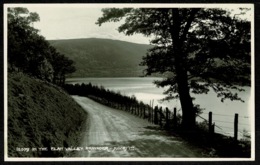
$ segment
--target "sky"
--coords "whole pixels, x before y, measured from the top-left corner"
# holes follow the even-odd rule
[[[122,22],[113,23],[105,23],[100,26],[94,23],[103,15],[101,9],[105,7],[117,7],[114,3],[110,6],[105,5],[74,5],[62,5],[58,4],[54,5],[43,4],[39,5],[26,5],[28,4],[22,6],[25,7],[31,12],[35,12],[38,13],[40,17],[40,21],[33,24],[35,28],[40,30],[40,34],[44,36],[48,40],[64,39],[85,38],[106,38],[127,41],[136,43],[149,44],[149,40],[151,40],[151,38],[144,37],[142,34],[135,34],[131,36],[126,36],[125,34],[117,32],[117,29]],[[228,7],[231,9],[235,9],[238,7],[234,5],[229,6],[227,5],[222,6]],[[151,7],[158,7],[158,3],[154,5],[151,5]],[[169,8],[169,4],[164,6]]]
[[[102,16],[101,8],[64,8],[60,7],[56,8],[34,7],[27,7],[30,12],[37,12],[40,17],[40,21],[33,24],[36,29],[40,29],[40,34],[44,36],[48,40],[64,39],[83,38],[105,38],[121,40],[138,43],[149,44],[149,38],[145,37],[140,34],[136,34],[132,36],[126,36],[125,34],[117,32],[117,29],[120,25],[120,23],[105,23],[100,26],[96,24],[97,19]]]

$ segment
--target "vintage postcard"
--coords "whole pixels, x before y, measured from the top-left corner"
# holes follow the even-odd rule
[[[249,4],[4,4],[4,81],[5,161],[147,161],[255,161],[255,147],[254,44],[254,4]]]

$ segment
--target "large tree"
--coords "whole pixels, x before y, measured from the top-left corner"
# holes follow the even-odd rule
[[[227,98],[234,100],[241,100],[233,90],[242,90],[239,85],[250,85],[250,64],[251,60],[250,49],[250,22],[241,19],[235,15],[233,17],[229,11],[218,8],[124,8],[107,8],[102,10],[104,15],[98,19],[97,24],[101,25],[106,22],[115,22],[123,20],[123,23],[118,27],[119,32],[123,32],[127,35],[131,35],[136,33],[140,33],[153,38],[150,43],[154,45],[143,59],[142,65],[147,66],[146,71],[146,75],[157,73],[163,74],[164,80],[154,82],[161,87],[169,87],[165,92],[167,95],[166,99],[180,99],[182,111],[182,123],[183,127],[189,130],[194,128],[196,115],[199,106],[194,105],[190,93],[200,94],[209,92],[209,88],[212,88],[223,101]]]
[[[71,60],[64,55],[58,52],[55,48],[51,46],[50,49],[50,57],[48,57],[49,60],[53,67],[54,72],[53,74],[53,78],[52,82],[59,85],[64,85],[66,76],[68,74],[70,74],[76,71],[76,69],[74,65],[74,61]]]
[[[38,30],[32,27],[31,24],[40,20],[39,15],[36,13],[30,13],[28,9],[20,7],[16,7],[14,8],[8,8],[8,40],[8,55],[9,69],[14,69],[12,68],[16,67],[21,70],[26,70],[28,65],[29,65],[29,60],[31,56],[32,51],[29,51],[30,43],[29,45],[28,41],[33,41],[29,39],[31,38],[35,38],[37,34]]]

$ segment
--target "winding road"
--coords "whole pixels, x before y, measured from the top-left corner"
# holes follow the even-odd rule
[[[193,157],[202,157],[203,153],[200,149],[190,146],[179,137],[174,137],[165,131],[160,129],[157,125],[152,124],[145,120],[124,111],[111,108],[100,104],[86,97],[72,96],[73,98],[88,114],[87,124],[86,129],[83,133],[81,145],[84,149],[77,152],[75,156],[80,157],[151,157],[165,157],[170,158]]]

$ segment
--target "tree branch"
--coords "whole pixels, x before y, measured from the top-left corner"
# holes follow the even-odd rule
[[[194,8],[196,9],[192,9],[189,17],[185,26],[180,40],[182,44],[182,42],[186,39],[187,34],[192,22],[193,22],[194,18],[196,14],[200,9],[201,8]]]

